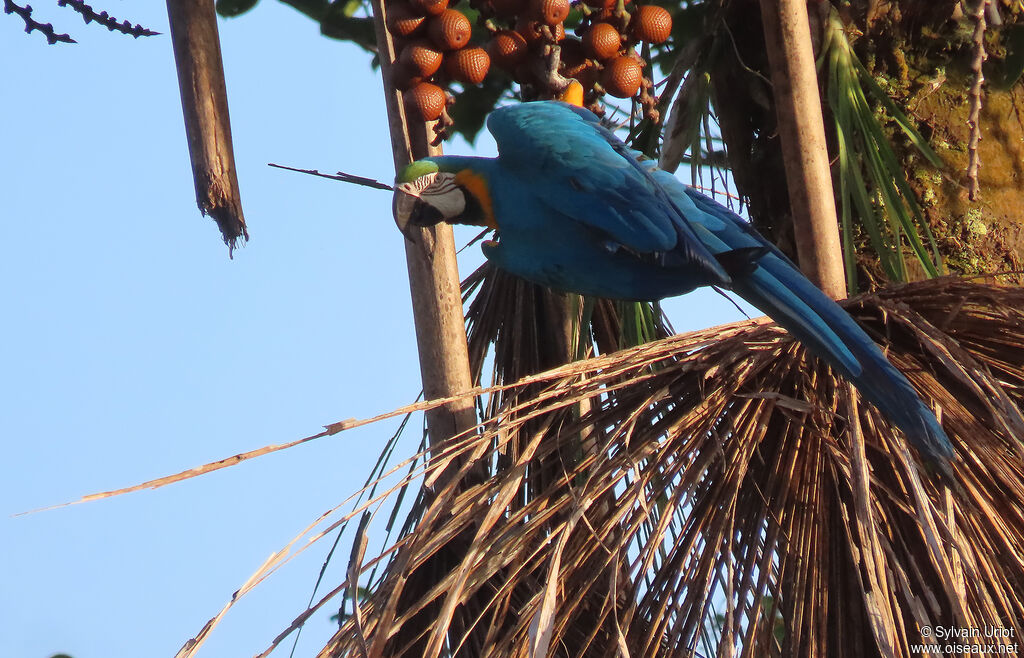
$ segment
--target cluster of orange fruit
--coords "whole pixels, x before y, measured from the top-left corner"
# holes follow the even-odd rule
[[[393,84],[404,92],[407,103],[425,120],[435,120],[443,115],[448,100],[443,85],[453,82],[478,86],[488,75],[492,62],[522,85],[531,87],[539,97],[558,93],[549,65],[553,48],[558,46],[558,76],[579,80],[591,103],[604,92],[619,98],[648,97],[651,82],[643,77],[643,63],[634,49],[641,41],[657,45],[669,39],[673,21],[668,11],[656,5],[628,6],[629,0],[581,0],[574,9],[569,0],[468,0],[478,18],[479,33],[486,34],[484,47],[471,44],[474,26],[464,13],[450,6],[460,0],[388,0],[386,7],[388,29],[396,40],[397,60],[393,69]],[[565,20],[575,24],[574,36],[566,36]]]

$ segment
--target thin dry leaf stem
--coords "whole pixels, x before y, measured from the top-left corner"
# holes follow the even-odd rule
[[[907,466],[906,475],[916,509],[920,530],[931,555],[932,565],[938,574],[942,586],[951,604],[958,623],[965,628],[971,628],[970,617],[962,599],[958,598],[957,589],[949,558],[940,541],[932,504],[923,488],[917,473],[915,462],[910,456],[906,445],[900,443],[896,445],[902,463]],[[961,551],[961,546],[950,546],[951,551]]]
[[[852,459],[854,505],[855,523],[859,537],[861,569],[866,577],[868,587],[864,588],[864,602],[871,630],[881,654],[886,657],[895,657],[895,639],[897,632],[889,598],[890,586],[883,567],[884,562],[872,505],[870,488],[871,476],[867,461],[858,405],[858,394],[852,384],[846,384],[846,413],[849,426],[848,434]]]
[[[363,614],[361,609],[359,593],[359,577],[361,573],[361,567],[368,542],[366,531],[371,515],[364,512],[360,520],[353,543],[350,559],[347,571],[347,589],[353,605],[353,618],[356,633],[363,658],[369,658],[370,655],[366,640],[366,633],[364,629]]]
[[[276,636],[263,652],[257,655],[253,658],[267,658],[290,634],[304,625],[309,618],[319,610],[325,604],[336,596],[342,593],[348,586],[347,579],[325,595],[314,604],[306,609],[293,620],[290,625]]]

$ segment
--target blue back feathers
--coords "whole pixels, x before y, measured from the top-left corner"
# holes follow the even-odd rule
[[[766,313],[849,380],[929,458],[941,463],[953,454],[949,439],[909,382],[886,358],[862,328],[840,307],[803,276],[791,261],[734,213],[638,156],[602,125],[590,111],[547,100],[495,109],[486,122],[498,145],[498,159],[450,158],[461,166],[473,167],[488,178],[500,235],[498,246],[488,245],[484,253],[498,265],[528,279],[563,290],[616,298],[656,300],[707,284],[730,289]]]

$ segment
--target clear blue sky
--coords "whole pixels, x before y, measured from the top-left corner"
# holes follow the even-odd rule
[[[268,162],[390,179],[393,174],[381,85],[363,51],[319,36],[317,26],[286,6],[267,0],[241,18],[220,23],[241,192],[252,241],[230,260],[214,224],[196,210],[170,43],[165,35],[136,41],[83,22],[75,12],[36,0],[36,18],[72,35],[80,44],[49,47],[38,33],[24,35],[20,18],[0,14],[0,409],[0,432],[6,451],[0,470],[0,540],[4,550],[0,586],[0,657],[44,658],[63,651],[77,658],[172,656],[264,561],[311,521],[358,488],[395,424],[384,424],[350,432],[166,488],[27,516],[12,514],[153,478],[261,446],[300,438],[343,418],[371,416],[414,401],[419,383],[401,237],[390,219],[390,194],[268,168]],[[316,546],[235,606],[199,655],[244,656],[258,652],[304,608],[326,550]],[[680,331],[737,319],[738,314],[713,293],[671,302],[666,309]],[[117,3],[95,7],[167,34],[163,3]],[[311,655],[330,636],[332,610],[309,621],[296,655]],[[329,588],[341,580],[347,551],[328,574]],[[465,251],[464,273],[481,260],[476,247]]]

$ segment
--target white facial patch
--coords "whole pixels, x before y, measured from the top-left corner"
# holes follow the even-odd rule
[[[401,184],[397,187],[398,191],[417,198],[435,208],[445,220],[452,220],[459,217],[465,212],[466,206],[465,192],[455,183],[455,175],[448,172],[434,172],[422,176],[411,182]]]
[[[396,186],[397,191],[402,192],[410,196],[416,197],[420,197],[422,192],[433,183],[440,173],[432,172],[419,177],[411,182],[402,183]]]

